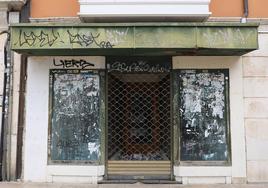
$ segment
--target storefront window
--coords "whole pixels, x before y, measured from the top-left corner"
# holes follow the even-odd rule
[[[51,161],[69,161],[73,160],[84,161],[92,161],[99,160],[100,154],[100,135],[101,131],[100,126],[100,92],[99,94],[100,86],[100,81],[98,73],[84,70],[50,70],[50,90],[51,116],[50,139],[50,155]]]
[[[229,156],[228,147],[228,90],[228,70],[180,70],[177,78],[178,82],[179,96],[178,103],[179,101],[180,131],[180,161],[227,161]]]

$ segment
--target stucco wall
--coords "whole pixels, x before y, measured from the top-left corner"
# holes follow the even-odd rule
[[[242,17],[243,15],[243,1],[241,0],[211,0],[210,6],[210,10],[212,13],[211,17]]]
[[[77,17],[77,13],[79,12],[79,5],[78,0],[31,0],[31,12],[30,14],[32,18],[52,17]]]
[[[266,0],[249,0],[249,17],[254,18],[266,18],[268,17],[268,13],[267,9],[268,5],[268,1]]]
[[[79,12],[79,5],[78,0],[31,0],[31,17],[34,18],[58,17],[77,17],[77,13]],[[212,17],[243,17],[243,0],[211,0],[210,6],[210,10],[212,13]],[[267,9],[268,5],[268,0],[249,0],[249,18],[268,18],[268,13]]]
[[[244,56],[243,57],[243,67],[244,89],[245,126],[246,130],[246,138],[247,160],[247,174],[248,182],[268,182],[268,26],[264,25],[259,27],[259,50],[257,50]]]

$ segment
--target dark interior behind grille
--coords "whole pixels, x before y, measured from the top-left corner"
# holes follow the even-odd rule
[[[128,73],[109,73],[108,78],[108,160],[170,160],[171,138],[170,104],[170,77],[169,73],[140,74]]]

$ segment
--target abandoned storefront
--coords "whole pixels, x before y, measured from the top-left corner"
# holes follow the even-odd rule
[[[25,180],[50,182],[67,181],[96,182],[102,180],[174,180],[185,183],[211,181],[219,183],[229,183],[235,178],[242,178],[246,176],[244,129],[243,120],[242,70],[241,55],[258,48],[256,24],[197,24],[191,23],[133,24],[98,24],[58,25],[21,24],[12,26],[12,50],[28,56],[27,65],[25,116],[24,165],[23,172]]]

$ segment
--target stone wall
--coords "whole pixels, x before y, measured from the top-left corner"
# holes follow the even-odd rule
[[[258,182],[268,182],[268,25],[261,25],[259,29],[259,50],[257,50],[244,56],[243,57],[243,68],[244,90],[244,114],[245,120],[246,140],[247,162],[247,180],[249,183]]]

